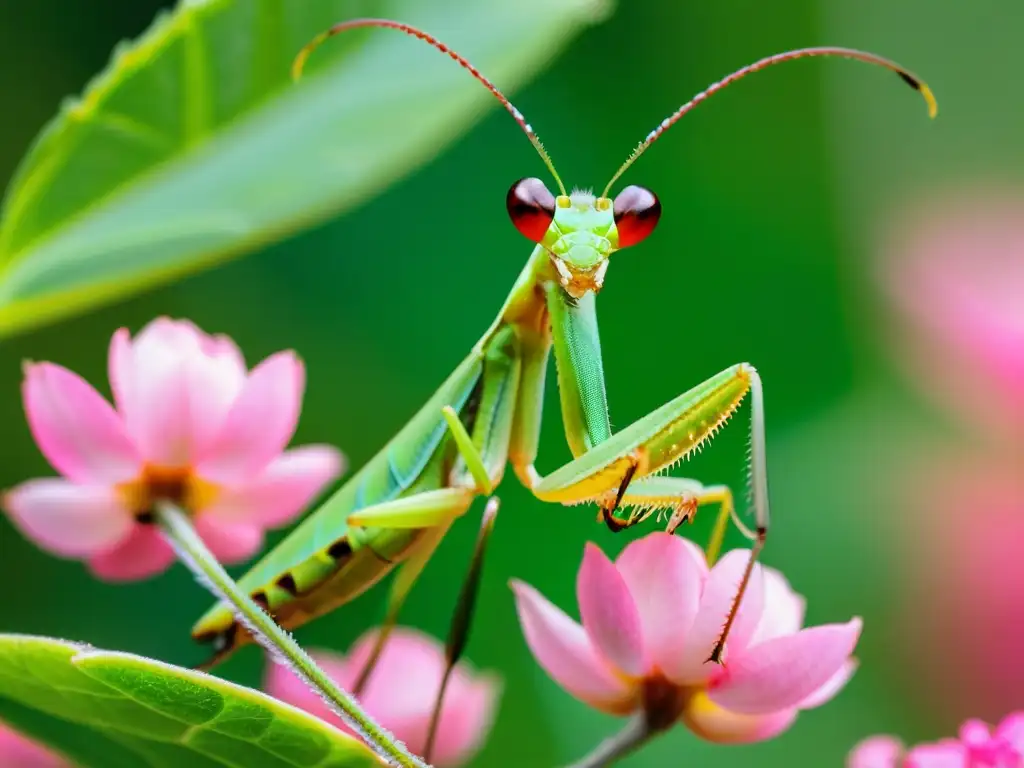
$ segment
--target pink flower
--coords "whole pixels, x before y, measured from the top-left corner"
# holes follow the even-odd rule
[[[732,550],[709,570],[701,549],[685,539],[658,532],[629,544],[614,564],[595,546],[588,543],[577,579],[577,596],[583,625],[577,623],[525,583],[513,581],[521,625],[531,651],[548,674],[573,696],[609,714],[625,715],[642,711],[654,727],[667,727],[677,719],[706,740],[725,743],[755,742],[776,736],[792,724],[800,710],[822,705],[843,687],[855,668],[851,656],[861,630],[861,620],[802,629],[804,602],[777,570],[757,567],[727,642],[722,666],[707,660],[722,628],[750,552]]]
[[[108,580],[141,579],[167,569],[174,555],[150,521],[153,504],[162,499],[174,502],[192,514],[198,531],[214,554],[226,563],[245,561],[261,548],[264,529],[284,525],[299,513],[341,470],[341,455],[329,446],[309,446],[284,452],[296,427],[304,386],[304,369],[293,351],[276,353],[248,372],[238,347],[228,337],[207,335],[190,322],[158,318],[132,339],[125,328],[113,334],[109,355],[109,377],[117,410],[78,375],[54,363],[26,363],[23,396],[29,427],[42,453],[63,477],[30,480],[6,493],[1,502],[17,526],[34,542],[60,556],[86,560],[94,574]]]
[[[410,629],[396,628],[392,633],[359,700],[369,714],[408,746],[413,753],[422,755],[425,749],[429,724],[445,664],[444,648],[435,639]],[[491,726],[500,685],[493,675],[475,673],[464,661],[455,667],[446,692],[431,762],[440,768],[461,765],[479,749]],[[287,668],[278,664],[271,664],[265,688],[271,695],[308,711],[346,730],[339,718],[327,708],[323,701]],[[351,690],[370,655],[377,630],[370,630],[359,639],[347,657],[323,652],[311,654],[322,669],[344,688]]]
[[[968,720],[961,727],[958,739],[944,739],[935,743],[919,745],[907,751],[897,739],[887,736],[873,736],[855,747],[848,759],[847,768],[1018,768],[1024,764],[1024,712],[1008,715],[993,732],[987,724],[978,720]]]
[[[1019,553],[1024,543],[1024,303],[1024,195],[1018,190],[998,187],[925,203],[917,213],[902,218],[880,254],[881,281],[898,318],[889,337],[897,363],[907,371],[911,384],[935,402],[959,428],[945,439],[932,430],[899,434],[890,426],[890,445],[902,445],[903,458],[888,468],[895,489],[892,522],[902,527],[902,552],[922,554],[903,557],[899,620],[892,625],[890,646],[906,658],[896,661],[918,679],[927,708],[949,714],[964,707],[986,718],[1019,704],[1024,668],[1014,633],[1005,631],[1024,620],[1024,604],[1018,598],[1024,582]],[[893,421],[888,411],[879,417]]]
[[[920,554],[902,558],[903,577],[895,621],[884,630],[889,634],[880,640],[895,652],[893,663],[917,680],[919,693],[928,708],[949,719],[966,710],[989,719],[1020,705],[1024,682],[1024,657],[1020,652],[1020,640],[1011,628],[1024,626],[1024,569],[1021,565],[1021,553],[1024,549],[1024,480],[1019,461],[988,452],[959,454],[955,445],[940,453],[929,445],[903,467],[901,496],[897,497],[901,538],[908,551]]]
[[[882,254],[882,281],[902,321],[896,350],[900,364],[909,369],[915,383],[973,429],[1015,444],[1024,433],[1024,300],[1024,196],[1000,190],[929,206],[903,223]]]
[[[67,762],[38,744],[0,723],[0,765],[9,768],[69,768]]]

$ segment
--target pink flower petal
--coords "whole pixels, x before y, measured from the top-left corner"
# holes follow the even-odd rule
[[[1003,735],[1008,734],[1012,735],[1013,723],[1000,725],[998,732],[994,735],[989,725],[983,721],[973,718],[964,722],[959,729],[959,739],[965,750],[969,753],[973,764],[996,767],[1009,766],[1018,766],[1024,762],[1024,754],[1018,751],[1012,742]]]
[[[175,556],[171,548],[164,540],[155,526],[136,524],[127,538],[116,548],[106,553],[98,555],[90,559],[88,564],[90,569],[99,579],[114,582],[140,580],[163,572],[174,562]]]
[[[701,684],[719,669],[718,665],[708,661],[715,644],[719,639],[734,600],[750,555],[750,550],[732,550],[720,559],[711,570],[701,600],[700,605],[689,634],[685,639],[683,651],[673,669],[665,669],[666,675],[674,682],[682,684]],[[746,592],[727,640],[725,661],[745,650],[760,620],[764,606],[764,585],[762,567],[758,564],[754,569]]]
[[[895,738],[883,735],[871,737],[859,743],[851,752],[847,759],[847,768],[900,768],[900,759],[903,753],[902,744]]]
[[[968,747],[983,747],[988,745],[992,739],[992,735],[991,730],[988,724],[978,719],[972,718],[964,722],[959,729],[958,735],[961,742]]]
[[[0,723],[0,764],[9,768],[69,768],[69,764],[63,759],[27,737]]]
[[[805,599],[791,588],[787,579],[776,568],[764,567],[765,593],[764,608],[761,618],[750,642],[750,646],[778,636],[794,634],[802,628],[806,605]]]
[[[186,385],[188,389],[190,446],[191,456],[198,457],[205,455],[207,448],[218,435],[233,404],[245,385],[247,371],[240,351],[233,341],[223,336],[209,337],[204,335],[200,340],[201,353],[187,358]]]
[[[437,640],[420,632],[406,628],[395,628],[362,697],[367,706],[382,714],[387,713],[393,718],[416,719],[425,708],[425,702],[432,701],[440,683],[444,660],[443,650]],[[363,634],[353,646],[347,658],[346,676],[353,681],[357,679],[369,658],[379,630],[371,629]]]
[[[282,452],[294,433],[300,410],[304,386],[304,371],[302,363],[293,352],[287,351],[272,355],[253,370],[236,400],[218,434],[201,460],[198,469],[200,475],[216,481],[239,484],[249,480],[264,469],[272,460]]]
[[[26,364],[23,395],[27,419],[34,438],[51,465],[64,476],[81,483],[123,482],[134,477],[139,471],[139,459],[121,421],[114,410],[88,383],[67,369],[51,363]]]
[[[709,699],[705,694],[701,693],[694,696],[689,702],[681,717],[683,724],[699,737],[711,742],[725,744],[744,744],[758,742],[774,738],[789,728],[795,720],[798,713],[797,709],[792,708],[765,715],[755,715],[739,714],[722,708]]]
[[[207,336],[191,321],[161,316],[148,323],[135,338],[134,345],[135,349],[150,347],[163,349],[164,354],[181,358],[185,358],[202,351],[202,345]]]
[[[644,652],[639,613],[622,576],[600,549],[591,543],[587,543],[577,581],[577,596],[583,626],[592,643],[612,667],[630,677],[640,677],[644,668]]]
[[[691,541],[662,532],[656,532],[632,542],[625,548],[616,561],[616,567],[624,580],[636,605],[642,627],[644,644],[652,662],[661,669],[674,669],[682,655],[684,644],[698,610],[700,598],[708,570],[702,553]]]
[[[225,488],[214,504],[203,511],[205,515],[231,520],[251,522],[265,528],[279,527],[290,522],[331,482],[340,475],[343,467],[343,457],[334,447],[313,445],[287,451],[273,461],[252,481],[236,488]]]
[[[439,688],[444,666],[444,653],[442,644],[428,635],[404,628],[398,628],[392,634],[362,697],[363,704],[417,754],[423,754],[435,696]],[[475,674],[468,664],[460,663],[452,675],[442,711],[432,764],[439,766],[459,765],[477,750],[491,727],[499,684],[491,676]],[[353,648],[349,657],[348,676],[353,681],[365,665],[376,638],[376,632],[371,630],[363,635]]]
[[[584,629],[527,584],[513,580],[511,585],[516,597],[517,608],[526,641],[538,662],[553,679],[572,695],[601,710],[615,714],[624,714],[634,709],[638,702],[639,690],[616,676],[610,671],[593,646]]]
[[[134,374],[133,351],[129,332],[127,328],[120,328],[112,336],[108,354],[108,377],[115,405],[123,417],[130,408],[128,401],[131,395],[131,387]]]
[[[497,701],[501,688],[498,678],[491,675],[481,675],[474,681],[466,680],[463,674],[463,679],[450,684],[442,712],[432,760],[433,764],[439,767],[461,765],[480,749],[493,724]]]
[[[712,699],[726,709],[745,714],[765,714],[794,707],[827,683],[847,662],[859,637],[862,623],[858,617],[845,624],[825,625],[803,630],[794,635],[774,638],[751,648],[727,662],[725,675],[709,693]]]
[[[210,337],[190,322],[158,318],[145,327],[132,345],[124,328],[111,339],[109,374],[116,401],[148,460],[160,466],[177,467],[191,463],[217,434],[246,377],[244,361],[236,345],[225,336]]]
[[[809,709],[818,707],[828,702],[842,690],[852,677],[858,666],[856,660],[850,659],[823,685],[799,703],[799,709]]]
[[[132,371],[115,374],[127,425],[146,461],[164,467],[186,467],[192,460],[191,420],[188,383],[189,359],[201,353],[193,325],[160,318],[147,325],[134,341],[132,352]]]
[[[263,530],[259,525],[249,522],[239,522],[222,519],[206,514],[200,514],[194,521],[195,529],[209,549],[222,564],[233,564],[243,562],[251,558],[261,549],[264,537]]]
[[[202,343],[203,353],[212,358],[229,360],[235,369],[244,376],[248,371],[242,351],[230,336],[223,334],[218,334],[210,336],[204,336]]]
[[[1012,746],[1024,757],[1024,712],[1017,712],[1009,715],[1004,718],[996,729],[996,737],[1003,740]]]
[[[110,550],[128,537],[134,524],[132,516],[122,505],[114,489],[108,486],[78,485],[62,479],[46,478],[27,481],[5,494],[3,504],[17,527],[38,545],[58,555],[73,558],[85,557]]]
[[[954,740],[944,740],[938,743],[922,745],[913,748],[907,755],[903,765],[899,768],[964,768],[969,765],[968,760],[968,753],[960,743]]]

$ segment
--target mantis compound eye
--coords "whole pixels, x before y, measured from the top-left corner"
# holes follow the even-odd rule
[[[631,185],[622,190],[616,197],[613,204],[613,212],[619,239],[619,247],[622,248],[634,245],[642,241],[651,234],[660,219],[661,205],[655,194],[641,186]]]
[[[555,198],[539,178],[524,178],[514,183],[507,194],[506,205],[510,219],[519,232],[535,243],[541,242],[553,219],[555,207]]]

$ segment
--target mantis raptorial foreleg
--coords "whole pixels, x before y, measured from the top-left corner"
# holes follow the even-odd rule
[[[696,451],[725,423],[749,392],[751,396],[751,481],[754,494],[755,529],[750,559],[721,635],[712,654],[712,660],[719,661],[768,528],[767,480],[765,475],[763,391],[759,375],[751,366],[743,364],[729,368],[604,440],[534,484],[532,489],[537,498],[569,505],[595,501],[601,508],[602,519],[615,531],[644,519],[651,512],[661,509],[672,509],[667,527],[672,532],[685,519],[689,519],[700,503],[721,503],[720,520],[733,514],[732,494],[720,485],[707,488],[696,481],[652,476]],[[717,524],[708,553],[716,558],[724,532],[724,524]],[[619,507],[638,507],[644,511],[623,520],[614,516]],[[573,440],[582,445],[590,436],[578,433]],[[577,419],[581,433],[588,427],[585,420]],[[566,316],[567,326],[574,319]]]
[[[683,522],[692,522],[699,506],[716,503],[721,508],[707,551],[707,557],[710,565],[716,559],[727,524],[735,509],[731,490],[725,485],[706,486],[695,479],[651,476],[632,481],[621,498],[619,506],[633,510],[624,525],[633,525],[647,519],[652,513],[668,510],[666,530],[672,534]]]

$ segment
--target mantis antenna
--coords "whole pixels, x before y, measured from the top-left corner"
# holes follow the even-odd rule
[[[386,19],[357,19],[337,24],[313,38],[299,53],[294,61],[292,68],[292,80],[298,80],[311,53],[330,37],[348,30],[365,27],[377,27],[394,29],[421,40],[450,57],[466,70],[492,94],[512,116],[526,135],[557,183],[562,195],[567,194],[563,183],[558,174],[550,157],[532,128],[523,115],[508,99],[495,84],[486,77],[468,60],[433,36],[411,25]]]
[[[937,113],[937,103],[931,90],[923,80],[897,63],[876,55],[854,49],[838,47],[814,47],[794,50],[766,57],[742,68],[713,84],[684,104],[655,128],[636,148],[613,176],[602,193],[602,197],[607,197],[613,185],[622,175],[643,153],[646,149],[683,116],[710,96],[734,82],[752,73],[783,62],[808,57],[839,57],[857,60],[883,67],[895,73],[906,83],[921,94],[925,99],[930,117],[934,118]]]

